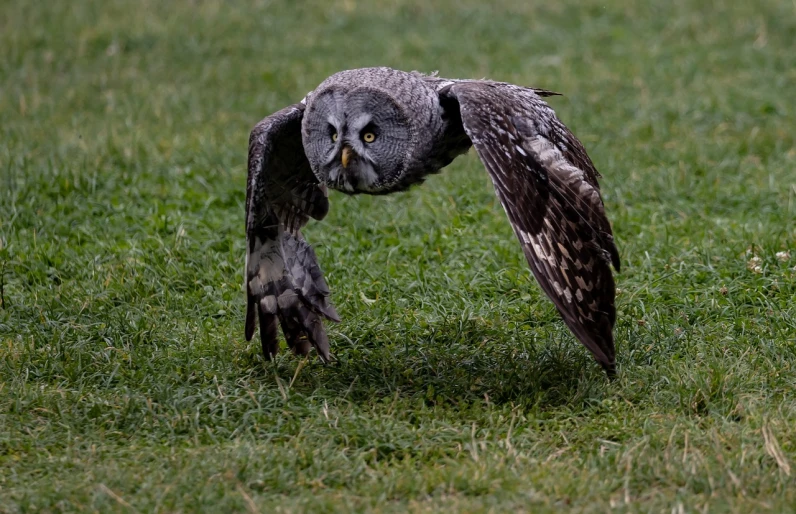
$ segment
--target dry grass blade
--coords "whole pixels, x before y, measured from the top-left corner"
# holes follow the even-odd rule
[[[100,490],[109,496],[115,501],[121,505],[135,512],[138,512],[131,504],[126,501],[119,495],[104,484],[100,483],[98,487]]]
[[[245,501],[247,509],[250,514],[256,514],[260,512],[252,498],[247,493],[239,482],[236,487],[238,491],[241,495]]]
[[[766,452],[775,460],[780,470],[790,477],[791,470],[790,465],[782,451],[780,446],[769,424],[763,424],[762,430]]]

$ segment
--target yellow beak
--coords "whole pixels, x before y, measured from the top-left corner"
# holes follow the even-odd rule
[[[350,159],[354,152],[353,151],[350,147],[346,146],[344,146],[342,150],[342,164],[344,168],[347,168]]]

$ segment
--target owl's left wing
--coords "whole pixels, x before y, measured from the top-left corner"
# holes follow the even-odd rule
[[[554,303],[568,327],[589,350],[610,376],[615,375],[615,355],[613,333],[615,318],[615,286],[610,265],[619,270],[620,260],[605,213],[597,181],[598,174],[581,144],[540,97],[540,93],[510,84],[480,81],[462,81],[447,84],[439,92],[442,105],[448,111],[458,108],[463,127],[490,175],[498,197],[522,246],[533,273],[543,290]]]

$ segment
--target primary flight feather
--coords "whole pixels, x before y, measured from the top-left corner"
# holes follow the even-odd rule
[[[405,189],[444,167],[473,146],[491,178],[498,197],[521,244],[533,274],[574,335],[586,346],[610,376],[615,374],[614,326],[615,320],[615,288],[611,265],[618,271],[621,264],[596,180],[600,177],[582,145],[541,98],[556,93],[485,80],[454,80],[384,68],[366,68],[338,72],[327,79],[301,101],[264,118],[251,132],[249,143],[246,219],[247,246],[246,279],[247,296],[246,339],[252,339],[258,320],[264,357],[270,358],[278,352],[278,325],[293,352],[305,356],[313,346],[323,361],[330,359],[329,342],[321,319],[340,320],[329,300],[330,293],[314,253],[299,231],[310,219],[322,220],[329,208],[326,186],[350,194],[387,194]]]

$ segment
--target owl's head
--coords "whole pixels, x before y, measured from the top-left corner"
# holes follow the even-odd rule
[[[408,115],[390,94],[383,90],[365,86],[350,88],[329,87],[314,94],[309,99],[302,124],[302,139],[306,155],[318,180],[333,188],[351,194],[363,193],[376,194],[390,192],[391,188],[403,175],[411,147],[412,131]]]

